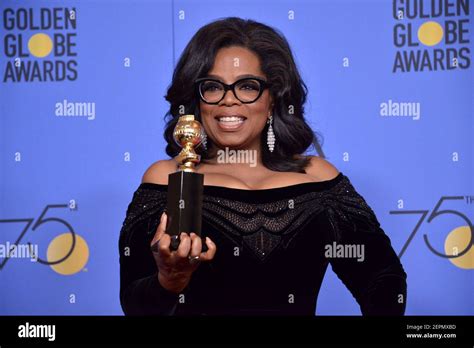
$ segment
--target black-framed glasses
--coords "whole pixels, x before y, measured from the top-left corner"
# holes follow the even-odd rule
[[[217,79],[203,77],[205,78],[200,78],[195,81],[199,95],[202,101],[208,104],[218,104],[224,97],[228,90],[232,90],[235,97],[242,103],[247,104],[255,102],[262,94],[265,89],[269,87],[269,84],[263,79],[256,77],[248,77],[238,80],[231,84],[226,84]]]

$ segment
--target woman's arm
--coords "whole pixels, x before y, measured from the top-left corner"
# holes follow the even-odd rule
[[[169,291],[162,287],[158,279],[158,271],[149,244],[159,223],[159,218],[165,207],[165,192],[161,192],[138,189],[135,193],[127,211],[126,217],[120,233],[119,245],[120,263],[120,300],[123,311],[127,315],[172,315],[175,311],[179,295]]]
[[[331,190],[327,211],[333,230],[326,249],[328,250],[328,258],[333,270],[351,292],[359,304],[363,315],[403,315],[405,311],[407,291],[406,274],[387,236],[382,229],[373,211],[367,204],[363,197],[357,193],[347,177],[344,177],[341,183]],[[337,253],[330,253],[330,251],[339,251],[339,257]]]

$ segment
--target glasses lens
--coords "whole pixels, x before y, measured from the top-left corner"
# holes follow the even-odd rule
[[[255,101],[258,97],[260,93],[261,85],[259,81],[251,79],[246,79],[236,84],[235,88],[235,92],[238,98],[243,102],[251,102]]]
[[[224,90],[223,85],[218,82],[214,81],[203,81],[200,86],[200,90],[201,94],[205,101],[212,103],[217,102],[221,99],[224,93]]]

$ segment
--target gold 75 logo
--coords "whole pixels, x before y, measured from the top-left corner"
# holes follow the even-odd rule
[[[69,204],[61,204],[57,205],[48,205],[44,208],[39,217],[33,225],[34,218],[14,219],[1,219],[0,223],[23,223],[25,224],[23,229],[11,248],[16,248],[20,243],[29,229],[33,231],[43,228],[47,228],[53,224],[61,224],[64,228],[65,232],[57,236],[49,243],[45,259],[40,258],[39,255],[35,255],[35,261],[45,265],[49,265],[55,272],[65,275],[70,275],[76,273],[82,269],[88,261],[89,253],[89,249],[84,239],[74,231],[74,228],[64,219],[57,217],[45,217],[50,209],[62,208],[77,209],[76,205],[72,208]],[[1,271],[10,257],[7,255],[0,264]],[[33,250],[32,244],[28,241],[28,246]]]
[[[440,209],[443,202],[450,200],[466,200],[467,205],[474,203],[474,196],[442,196],[439,200],[430,214],[430,210],[406,210],[402,211],[396,210],[390,211],[390,214],[404,214],[421,215],[419,219],[397,257],[401,258],[405,252],[418,231],[426,218],[426,223],[433,223],[436,218],[443,215],[450,215],[462,220],[462,225],[453,231],[448,237],[445,242],[445,252],[441,252],[435,249],[430,242],[427,234],[423,235],[425,243],[431,252],[440,257],[451,259],[459,258],[458,262],[463,258],[462,264],[466,264],[470,267],[459,267],[466,268],[473,268],[472,261],[473,257],[472,253],[468,254],[471,250],[473,242],[474,229],[471,220],[464,214],[456,210],[448,209]],[[451,253],[446,253],[449,249]],[[452,262],[459,266],[457,262]]]

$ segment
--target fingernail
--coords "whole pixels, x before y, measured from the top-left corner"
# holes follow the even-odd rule
[[[210,243],[210,241],[209,237],[206,236],[206,243]]]
[[[155,252],[157,252],[159,247],[159,240],[158,240],[151,246],[151,250]]]
[[[160,221],[161,222],[164,220],[165,212],[163,212],[161,216]]]

